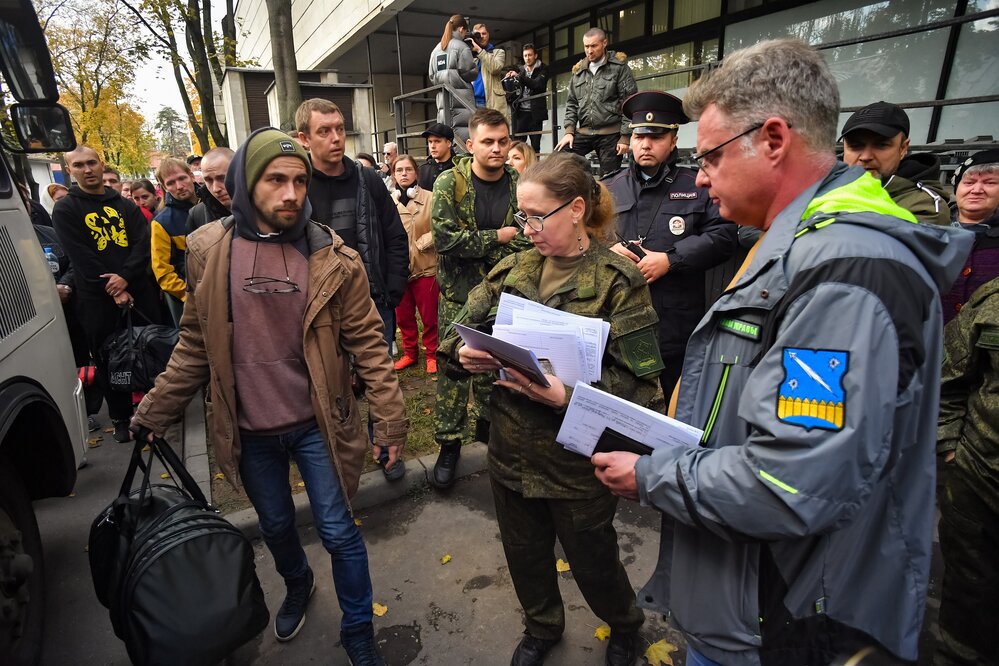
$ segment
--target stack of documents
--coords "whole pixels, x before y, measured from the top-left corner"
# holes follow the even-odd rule
[[[537,358],[550,364],[553,372],[565,385],[572,385],[578,382],[589,384],[600,380],[602,361],[611,325],[602,319],[582,316],[560,311],[524,298],[504,293],[500,298],[493,333],[494,337],[519,347],[533,351]]]
[[[575,384],[574,391],[556,440],[567,449],[588,457],[592,455],[601,437],[609,430],[620,439],[629,439],[640,443],[653,450],[660,447],[697,447],[703,432],[699,429],[580,382]]]

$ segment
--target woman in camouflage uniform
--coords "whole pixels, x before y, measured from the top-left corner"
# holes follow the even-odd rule
[[[525,614],[526,633],[513,655],[513,665],[542,664],[546,652],[559,641],[566,621],[559,589],[554,548],[556,536],[563,547],[576,582],[593,612],[612,628],[607,654],[607,664],[632,664],[636,656],[635,637],[645,617],[635,606],[635,593],[619,557],[616,531],[612,525],[617,501],[596,479],[589,459],[566,450],[554,440],[573,390],[554,376],[547,376],[551,387],[539,386],[515,370],[506,369],[507,378],[496,382],[490,403],[489,466],[498,523],[512,580]],[[632,263],[607,249],[607,236],[614,229],[611,195],[593,178],[581,157],[560,152],[526,170],[518,183],[516,220],[535,247],[504,258],[471,293],[457,321],[482,331],[491,332],[500,295],[505,291],[577,315],[602,318],[611,324],[598,388],[660,412],[665,407],[657,379],[662,366],[657,339],[657,319],[645,281]],[[463,346],[457,335],[450,331],[440,348],[452,369],[472,373],[493,373],[502,365],[487,353]]]

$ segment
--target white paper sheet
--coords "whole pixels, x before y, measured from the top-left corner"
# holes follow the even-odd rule
[[[551,364],[556,376],[566,385],[573,385],[578,381],[589,382],[586,364],[586,354],[583,340],[574,330],[562,328],[526,328],[515,325],[493,325],[493,337],[532,350],[539,359],[547,359]]]
[[[696,447],[702,435],[701,430],[578,381],[574,387],[574,391],[556,440],[567,449],[588,457],[592,455],[594,449],[605,428],[611,428],[654,449],[666,446]]]

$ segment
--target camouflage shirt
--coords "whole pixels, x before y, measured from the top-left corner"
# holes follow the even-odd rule
[[[454,168],[441,174],[434,183],[431,220],[434,242],[438,255],[437,279],[443,300],[464,304],[470,290],[482,281],[491,268],[507,255],[531,247],[530,241],[521,234],[505,245],[498,242],[497,230],[480,230],[475,219],[475,192],[472,179],[472,159],[469,155],[455,158]],[[516,193],[517,171],[507,166],[511,184],[510,207],[501,227],[514,225],[513,214],[517,208]]]
[[[593,241],[577,272],[543,304],[557,309],[610,322],[610,331],[602,365],[602,377],[595,387],[662,413],[665,406],[657,375],[663,368],[657,340],[657,316],[653,308],[647,284],[633,263]],[[606,491],[595,476],[589,458],[567,451],[555,439],[566,410],[556,410],[506,389],[495,388],[490,404],[489,470],[493,477],[505,486],[528,497],[581,499],[599,496]],[[499,263],[479,286],[473,289],[456,321],[483,331],[491,331],[501,292],[506,292],[539,302],[539,285],[544,257],[534,249],[510,256]],[[449,357],[447,372],[464,372],[457,360],[460,337],[448,326],[438,352]],[[571,397],[571,387],[566,386],[567,398]]]
[[[945,355],[943,364],[938,437],[938,452],[956,451],[955,464],[982,480],[978,491],[991,507],[999,507],[999,277],[985,284],[977,290],[955,319],[946,326],[944,335]]]

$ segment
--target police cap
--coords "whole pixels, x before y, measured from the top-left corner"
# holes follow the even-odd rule
[[[622,105],[623,114],[629,119],[633,134],[662,134],[671,130],[676,131],[681,124],[685,124],[690,121],[683,110],[681,100],[675,96],[664,92],[656,91],[642,91],[629,96]]]

